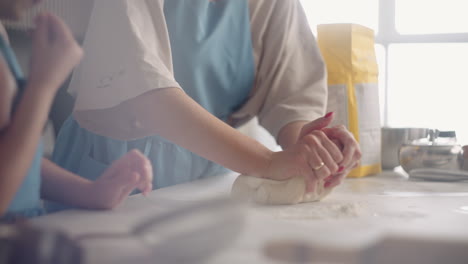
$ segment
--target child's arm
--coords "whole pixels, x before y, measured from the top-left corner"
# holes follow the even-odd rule
[[[10,120],[12,104],[16,93],[16,85],[8,66],[4,58],[0,54],[0,131],[7,126]]]
[[[33,84],[29,84],[8,126],[0,132],[0,158],[1,162],[0,169],[0,215],[4,213],[24,179],[30,167],[38,146],[44,125],[48,117],[49,110],[54,97],[54,93],[39,85]]]
[[[33,38],[33,53],[31,61],[30,78],[20,101],[7,127],[0,132],[0,216],[6,211],[29,169],[37,148],[55,94],[60,85],[79,61],[82,55],[82,50],[75,42],[70,32],[64,29],[65,25],[55,16],[44,14],[37,17],[36,28]]]
[[[4,58],[0,54],[0,131],[7,125],[10,119],[11,111],[11,106],[14,97],[16,93],[16,85],[8,66]],[[0,22],[0,35],[4,41],[8,42],[8,38],[5,30],[2,24]]]
[[[0,23],[0,34],[5,40],[9,39],[7,37],[7,33],[3,25]]]
[[[133,190],[137,188],[145,194],[149,193],[152,189],[152,169],[150,161],[142,154],[139,151],[135,150],[129,152],[122,158],[112,164],[103,174],[100,178],[93,182],[72,173],[61,168],[47,159],[43,159],[41,174],[42,178],[41,192],[43,198],[63,203],[77,207],[91,209],[112,209],[124,200]]]

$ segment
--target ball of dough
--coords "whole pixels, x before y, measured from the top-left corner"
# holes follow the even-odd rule
[[[314,192],[306,193],[306,185],[303,177],[296,177],[283,181],[279,181],[248,176],[244,175],[240,175],[235,181],[232,188],[231,194],[233,198],[240,200],[253,202],[261,204],[278,205],[286,205],[317,201],[321,200],[331,192],[331,188],[325,188],[323,181],[318,182]]]

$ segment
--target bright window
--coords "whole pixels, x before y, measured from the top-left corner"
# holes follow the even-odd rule
[[[468,135],[468,121],[464,121],[466,113],[468,84],[466,80],[468,73],[468,43],[432,43],[430,44],[392,44],[389,48],[389,75],[388,98],[388,125],[393,126],[422,127],[436,128],[443,130],[457,130],[459,139],[465,141]]]
[[[396,0],[396,30],[402,34],[424,34],[447,33],[455,33],[468,32],[468,20],[467,16],[468,10],[468,0]]]
[[[376,56],[379,67],[379,93],[381,121],[383,123],[385,119],[385,113],[386,109],[384,108],[386,104],[385,102],[386,98],[386,89],[385,91],[386,83],[386,50],[384,46],[380,44],[376,44],[375,46]]]
[[[363,25],[373,29],[374,31],[378,31],[378,1],[374,0],[300,0],[306,12],[312,30],[316,35],[316,28],[318,24],[339,23],[355,23]]]
[[[358,23],[373,29],[377,32],[375,46],[379,68],[380,103],[383,125],[397,127],[425,127],[443,130],[456,130],[460,143],[468,145],[468,121],[464,121],[466,113],[468,83],[465,79],[468,75],[468,0],[320,0],[301,0],[314,33],[316,32],[316,25],[324,23]]]

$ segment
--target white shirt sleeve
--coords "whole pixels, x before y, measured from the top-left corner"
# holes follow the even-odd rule
[[[256,78],[254,87],[246,104],[231,117],[232,124],[237,125],[258,114],[260,124],[265,127],[276,139],[283,126],[295,121],[311,121],[321,117],[325,113],[327,100],[327,76],[325,64],[320,52],[316,41],[310,29],[306,16],[299,0],[249,0],[251,20],[252,40],[256,65]]]
[[[70,92],[76,96],[75,110],[93,110],[111,108],[123,102],[155,89],[174,87],[180,87],[174,78],[170,44],[163,9],[163,0],[96,0],[84,44],[85,56],[75,72],[70,85]]]

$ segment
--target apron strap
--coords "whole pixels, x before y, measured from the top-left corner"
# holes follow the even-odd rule
[[[85,138],[84,149],[84,155],[90,156],[92,154],[91,152],[93,143],[92,136],[93,135],[88,134],[88,136],[87,134]]]
[[[152,146],[152,139],[151,137],[147,137],[145,140],[145,145],[143,153],[146,157],[150,157],[149,156]]]

